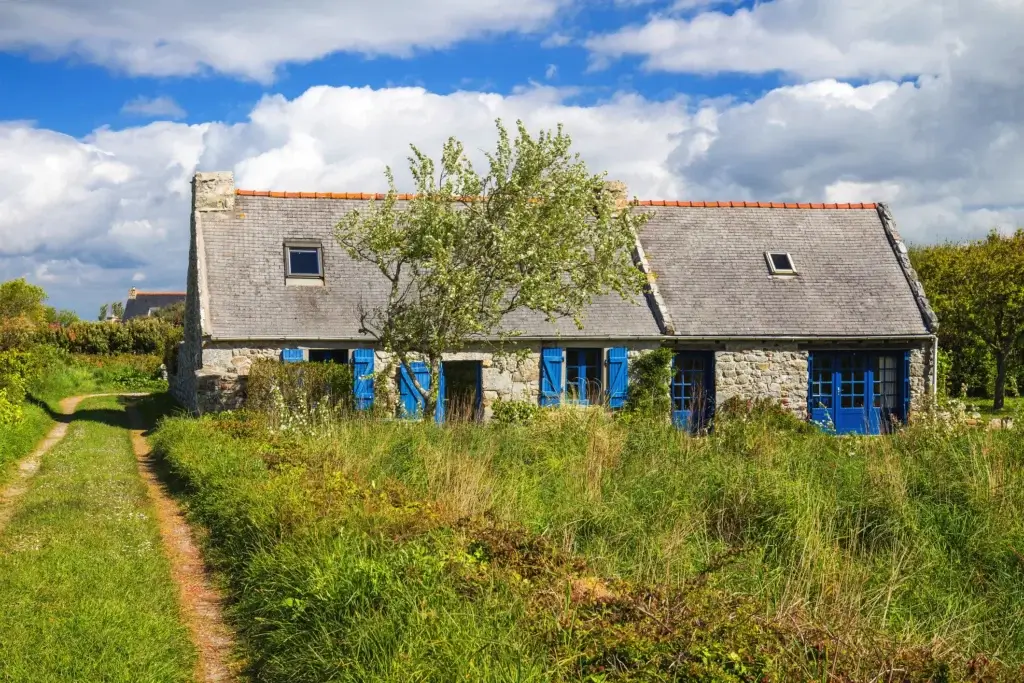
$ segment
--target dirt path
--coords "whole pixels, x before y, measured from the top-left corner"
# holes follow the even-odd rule
[[[38,471],[43,456],[64,438],[73,415],[79,403],[89,398],[115,395],[117,394],[97,394],[71,397],[62,400],[59,406],[64,420],[55,425],[34,451],[20,461],[13,481],[0,491],[0,531],[2,531],[13,515],[16,508],[15,502],[28,490],[29,481]],[[143,396],[146,394],[125,394],[129,396]]]
[[[178,587],[183,614],[199,656],[197,664],[196,680],[205,683],[217,683],[237,680],[230,661],[234,638],[223,620],[223,597],[212,584],[203,560],[179,506],[169,493],[158,473],[156,461],[145,437],[141,417],[136,409],[128,408],[132,424],[131,437],[141,476],[145,483],[154,508],[165,550],[171,563],[172,576]]]
[[[156,464],[144,435],[142,419],[137,410],[130,407],[128,412],[131,423],[131,439],[140,474],[145,484],[156,515],[165,551],[171,565],[172,577],[177,586],[183,616],[199,655],[195,675],[198,683],[217,683],[235,681],[238,677],[230,664],[234,638],[222,618],[223,598],[211,583],[201,556],[179,506],[170,495],[157,472]],[[86,399],[107,396],[142,397],[148,394],[97,394],[71,397],[61,401],[60,410],[63,416],[33,452],[19,462],[14,480],[0,491],[0,532],[4,529],[17,507],[16,502],[29,488],[30,480],[38,472],[43,456],[64,438],[77,406]]]

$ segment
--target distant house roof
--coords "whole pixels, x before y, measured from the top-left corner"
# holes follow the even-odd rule
[[[583,331],[568,320],[546,322],[542,316],[520,311],[505,320],[509,328],[520,329],[527,338],[578,340],[684,337],[739,338],[790,338],[909,337],[928,335],[931,312],[884,204],[781,204],[777,203],[634,201],[630,210],[653,214],[641,233],[637,261],[654,273],[653,285],[646,295],[624,300],[615,295],[597,298],[585,313]],[[233,190],[231,197],[199,197],[208,206],[197,220],[200,285],[205,333],[216,339],[359,340],[359,308],[384,304],[386,283],[373,266],[352,260],[334,239],[334,226],[349,212],[385,195],[357,193],[311,193]],[[306,287],[286,284],[284,249],[286,242],[312,240],[322,245],[324,286]],[[796,269],[796,275],[774,275],[766,262],[767,252],[788,252]],[[215,182],[233,182],[228,174],[204,174]]]
[[[127,320],[138,317],[146,317],[157,310],[185,301],[186,292],[142,292],[132,289],[129,293],[122,320]]]

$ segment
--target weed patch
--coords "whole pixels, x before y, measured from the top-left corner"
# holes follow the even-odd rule
[[[1014,551],[1024,546],[1024,453],[1018,432],[938,432],[915,430],[884,438],[835,438],[791,425],[773,412],[738,405],[707,438],[690,438],[658,420],[616,420],[599,411],[541,411],[528,425],[452,426],[344,420],[311,434],[268,430],[265,418],[248,414],[165,421],[155,445],[187,486],[191,512],[209,531],[209,551],[231,584],[234,621],[247,643],[253,676],[261,680],[307,680],[782,681],[795,680],[1008,681],[1020,679],[1024,662],[1024,565]]]

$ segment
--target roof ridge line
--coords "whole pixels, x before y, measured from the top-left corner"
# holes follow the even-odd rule
[[[876,209],[877,203],[804,203],[780,202],[722,201],[642,200],[631,200],[630,204],[636,206],[656,206],[691,208],[771,208],[794,209]],[[236,189],[236,195],[241,196],[314,199],[371,200],[381,201],[387,198],[387,193],[340,193],[318,192],[296,192]],[[407,201],[414,199],[419,195],[408,193],[396,193],[396,200]],[[472,198],[459,196],[458,200],[467,200]]]

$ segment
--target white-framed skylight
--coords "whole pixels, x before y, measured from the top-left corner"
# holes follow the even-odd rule
[[[795,275],[797,272],[794,261],[788,252],[774,251],[767,251],[765,254],[766,261],[772,275]]]

